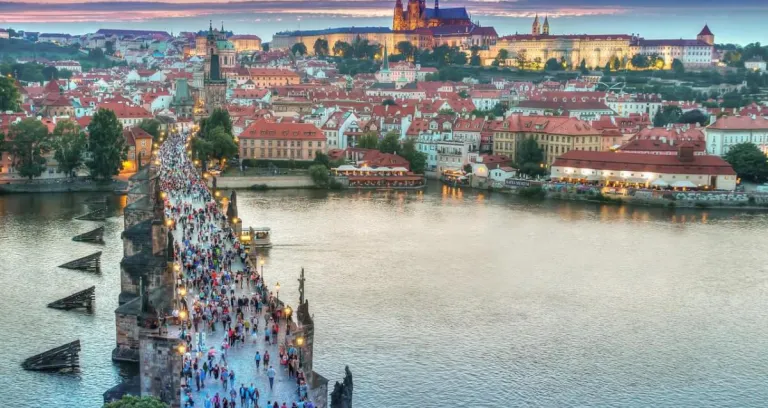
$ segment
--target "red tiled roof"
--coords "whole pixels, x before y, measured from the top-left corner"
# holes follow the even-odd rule
[[[764,130],[768,129],[768,119],[758,116],[753,117],[751,116],[725,116],[720,118],[713,124],[708,127],[709,129],[728,130]]]
[[[264,120],[259,120],[249,125],[239,136],[240,139],[277,139],[300,140],[325,140],[325,137],[321,130],[317,128],[314,124],[306,123],[281,123],[271,122]]]
[[[152,136],[142,129],[137,126],[136,127],[124,128],[123,133],[123,137],[125,138],[126,142],[129,146],[136,146],[136,141],[139,139],[152,139]]]
[[[123,103],[114,103],[106,102],[98,105],[98,109],[108,109],[114,111],[118,119],[135,118],[152,118],[152,114],[142,107],[127,104]]]
[[[630,171],[672,174],[687,174],[732,175],[736,174],[731,165],[718,156],[692,156],[692,160],[687,162],[680,161],[677,155],[660,155],[588,151],[572,150],[555,159],[553,166],[562,167],[585,168],[600,170]]]

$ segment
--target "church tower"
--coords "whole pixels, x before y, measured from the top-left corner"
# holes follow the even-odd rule
[[[545,19],[543,24],[542,33],[544,35],[549,35],[550,33],[550,28],[548,20],[548,16],[545,16]]]
[[[536,14],[534,21],[532,25],[532,35],[534,36],[538,36],[540,33],[540,25],[538,15]]]
[[[714,35],[709,28],[707,24],[706,23],[704,27],[701,31],[697,36],[697,40],[705,43],[711,46],[714,45],[715,39]]]
[[[420,0],[409,0],[407,8],[407,30],[413,30],[420,27],[421,14],[420,9]]]
[[[401,0],[397,0],[395,5],[393,19],[393,23],[392,27],[393,31],[398,31],[407,30],[405,22],[404,17],[403,5]]]
[[[206,66],[208,70],[205,77],[204,84],[204,98],[206,110],[210,114],[214,109],[222,107],[226,102],[227,80],[221,77],[221,66],[216,37],[211,24],[206,43],[207,50],[206,55]]]

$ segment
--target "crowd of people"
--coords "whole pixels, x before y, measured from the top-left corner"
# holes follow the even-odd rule
[[[298,351],[292,344],[286,347],[278,342],[282,322],[286,320],[278,303],[255,269],[245,262],[247,255],[207,185],[185,153],[187,135],[172,135],[159,149],[161,190],[165,193],[165,215],[174,234],[174,254],[178,273],[176,288],[180,296],[179,308],[173,315],[181,327],[179,335],[184,342],[182,403],[187,407],[222,408],[260,408],[315,408],[309,397],[304,373],[299,369]],[[235,373],[234,364],[228,358],[231,349],[257,349],[261,335],[264,339],[264,351],[256,351],[248,373]],[[290,402],[282,400],[288,398],[273,391],[278,372],[285,372],[296,385]],[[276,349],[278,369],[274,368],[269,348]],[[260,389],[254,384],[265,376],[269,383]],[[208,344],[213,338],[222,339],[220,344]],[[284,324],[285,330],[290,331],[290,324]]]

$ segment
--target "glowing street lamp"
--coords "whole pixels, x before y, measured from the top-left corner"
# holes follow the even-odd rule
[[[184,344],[180,344],[177,349],[179,353],[179,354],[183,355],[187,353],[186,352],[187,350],[185,345]]]
[[[263,258],[259,261],[261,268],[261,276],[263,282],[264,274],[264,266],[265,262]]]
[[[290,320],[292,314],[292,310],[290,306],[286,306],[284,309],[284,314],[286,318],[287,321]]]

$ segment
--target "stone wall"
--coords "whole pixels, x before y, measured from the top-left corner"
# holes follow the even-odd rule
[[[137,319],[135,315],[116,314],[116,337],[117,345],[113,352],[112,359],[118,361],[127,361],[134,362],[138,361],[139,339],[139,334],[140,330],[137,324]]]
[[[140,378],[141,396],[154,396],[173,407],[179,407],[181,398],[181,384],[182,356],[177,348],[183,343],[177,338],[156,335],[142,334],[140,342]]]

